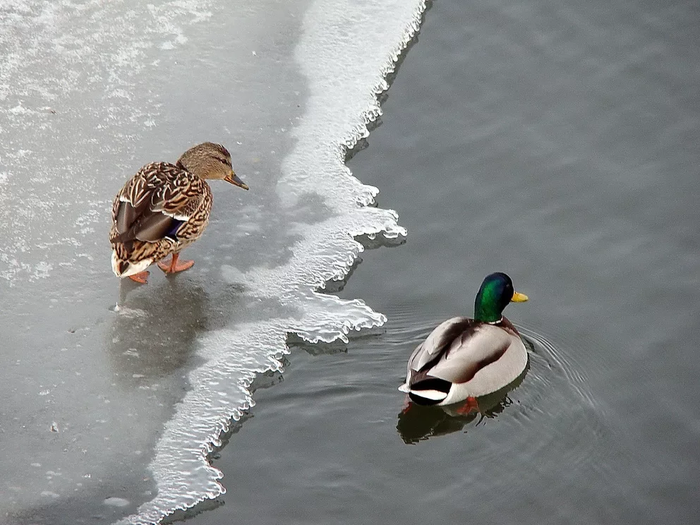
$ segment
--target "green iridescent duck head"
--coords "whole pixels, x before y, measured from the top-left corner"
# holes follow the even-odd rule
[[[527,296],[521,293],[515,291],[511,280],[509,276],[501,272],[497,272],[487,276],[483,281],[475,300],[475,320],[490,323],[495,323],[501,320],[504,308],[511,302],[524,302],[528,300]]]

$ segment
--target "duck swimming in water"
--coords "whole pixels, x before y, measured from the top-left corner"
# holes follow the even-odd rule
[[[145,285],[149,273],[145,269],[156,261],[165,274],[188,270],[195,262],[178,260],[180,251],[200,237],[208,224],[213,201],[212,192],[205,179],[219,179],[248,190],[248,186],[237,177],[233,169],[229,152],[221,145],[206,141],[186,151],[175,164],[163,162],[151,163],[141,168],[123,187],[115,197],[112,210],[112,224],[109,237],[112,247],[112,268],[116,276],[129,278]],[[172,254],[171,260],[165,262],[158,261]]]
[[[476,297],[474,318],[456,317],[443,322],[414,351],[408,361],[406,380],[398,389],[407,394],[415,404],[442,406],[469,400],[497,391],[511,383],[522,374],[528,363],[527,352],[518,332],[509,320],[502,315],[504,308],[511,302],[523,302],[528,300],[527,296],[515,291],[510,277],[503,273],[492,273],[485,278]]]

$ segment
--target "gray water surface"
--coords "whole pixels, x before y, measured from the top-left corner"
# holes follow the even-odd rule
[[[192,520],[199,523],[561,523],[694,523],[699,515],[700,360],[695,343],[700,318],[698,240],[700,180],[699,13],[693,3],[492,1],[476,4],[453,0],[438,0],[427,13],[418,43],[410,50],[384,104],[383,125],[370,135],[370,147],[352,159],[349,166],[361,180],[380,187],[379,205],[397,210],[409,233],[404,246],[367,251],[340,296],[361,298],[389,318],[381,333],[355,337],[345,347],[296,345],[283,377],[270,377],[271,388],[256,391],[257,405],[213,463],[224,472],[229,493],[218,501],[223,505]],[[398,391],[410,351],[443,318],[472,313],[473,298],[484,275],[505,270],[531,301],[506,309],[531,347],[531,367],[520,385],[481,417],[456,417],[438,410],[420,412],[410,420],[398,417],[405,399]]]

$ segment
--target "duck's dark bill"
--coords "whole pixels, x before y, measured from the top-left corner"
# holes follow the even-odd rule
[[[246,190],[250,189],[249,188],[236,174],[232,172],[231,174],[224,178],[224,180],[230,183],[240,187]]]

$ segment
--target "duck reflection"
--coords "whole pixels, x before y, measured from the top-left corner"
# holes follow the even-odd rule
[[[131,283],[123,281],[119,302],[111,329],[108,333],[108,345],[110,358],[121,382],[128,385],[138,385],[144,380],[168,376],[181,369],[195,365],[192,360],[196,347],[196,337],[203,331],[225,325],[240,296],[237,286],[229,286],[217,291],[216,301],[212,302],[207,290],[201,284],[190,280],[170,278],[158,285],[135,289]],[[216,304],[216,309],[211,308],[212,303]]]
[[[467,425],[476,420],[477,425],[485,418],[494,418],[513,403],[507,394],[518,386],[526,375],[526,371],[514,381],[502,389],[488,395],[477,398],[475,403],[473,399],[458,404],[443,406],[423,406],[412,403],[406,395],[406,405],[398,416],[397,430],[405,444],[412,444],[434,437],[441,436],[460,431]]]

